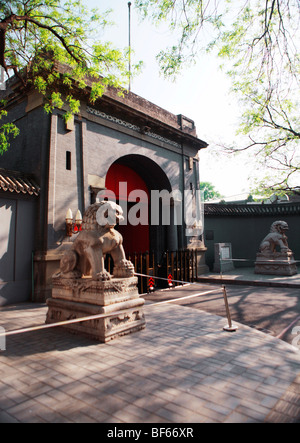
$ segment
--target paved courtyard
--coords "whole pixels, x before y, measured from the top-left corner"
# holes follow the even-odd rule
[[[253,286],[245,284],[225,284],[227,297],[229,302],[231,316],[234,321],[247,325],[272,335],[278,337],[291,344],[297,342],[297,330],[300,334],[300,288],[294,286],[280,287],[274,287],[257,285]],[[221,283],[216,282],[208,284],[193,284],[182,286],[177,286],[175,290],[160,290],[146,296],[148,300],[155,302],[173,299],[176,304],[202,310],[220,316],[226,316],[223,291]],[[203,294],[197,297],[190,297],[191,295],[203,291]],[[299,347],[300,345],[300,335],[299,336]]]
[[[210,422],[217,423],[236,422],[300,422],[300,351],[289,344],[269,335],[240,324],[237,332],[227,333],[223,329],[227,322],[225,318],[188,307],[169,304],[153,306],[148,301],[145,307],[147,325],[145,330],[103,344],[73,335],[59,328],[43,330],[6,337],[6,350],[0,352],[0,422],[73,422],[128,423],[195,423]],[[6,331],[45,323],[46,305],[29,304],[0,308],[0,324]]]

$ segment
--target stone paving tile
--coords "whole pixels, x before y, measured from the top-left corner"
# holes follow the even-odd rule
[[[115,413],[113,414],[113,418],[115,418],[117,422],[118,421],[126,423],[145,422],[146,422],[148,418],[151,418],[152,413],[149,411],[145,409],[136,406],[136,405],[131,404],[122,409],[120,409]]]
[[[253,329],[241,325],[236,333],[229,334],[223,331],[224,319],[188,307],[170,306],[146,307],[147,328],[143,331],[103,344],[70,334],[62,329],[51,329],[7,338],[7,350],[0,353],[0,422],[51,422],[156,423],[231,422],[296,421],[300,416],[300,407],[296,400],[299,396],[300,353],[289,345]],[[46,311],[45,306],[23,305],[26,316],[21,309],[0,309],[0,325],[12,329],[34,324],[43,324]]]
[[[233,411],[224,421],[224,423],[259,423],[259,420],[256,420],[248,416],[250,415],[246,414],[243,414],[237,411]]]
[[[9,424],[21,423],[17,419],[4,411],[0,411],[0,423],[4,423],[6,424],[11,423]]]
[[[269,414],[265,421],[267,422],[280,423],[280,422],[287,423],[300,423],[300,375],[299,373],[293,382],[284,393],[280,399]]]

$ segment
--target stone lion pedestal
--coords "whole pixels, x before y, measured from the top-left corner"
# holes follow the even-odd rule
[[[82,230],[71,245],[69,250],[65,252],[60,262],[60,271],[53,276],[52,280],[53,284],[52,297],[47,300],[48,310],[46,323],[66,322],[63,327],[75,333],[84,335],[102,342],[106,342],[120,336],[141,330],[145,328],[145,319],[143,309],[144,299],[139,296],[137,285],[138,281],[134,274],[134,265],[126,258],[123,246],[123,239],[120,233],[114,229],[115,224],[123,219],[121,207],[112,202],[105,201],[91,205],[83,215]],[[104,266],[104,258],[109,252],[114,262],[113,275],[107,272]],[[67,321],[91,316],[98,316],[93,318],[79,322],[67,323]]]
[[[286,276],[290,276],[294,275],[298,273],[297,268],[297,262],[295,261],[292,253],[278,253],[280,252],[267,255],[258,253],[256,257],[255,268],[255,273],[258,274],[273,275]]]
[[[255,269],[256,274],[287,276],[291,276],[297,274],[297,263],[294,259],[293,252],[289,249],[287,239],[286,232],[288,229],[287,223],[283,221],[276,221],[271,225],[270,232],[263,240],[260,245],[259,251],[256,256]]]
[[[54,277],[53,281],[52,298],[47,300],[48,310],[46,323],[53,323],[85,317],[96,316],[104,313],[104,317],[71,324],[62,326],[71,332],[86,336],[101,342],[107,342],[117,337],[141,330],[145,328],[145,318],[143,310],[144,299],[140,297],[137,288],[137,278],[133,277],[124,279],[114,278],[104,281],[95,281],[88,277],[76,279],[70,279],[59,277]]]

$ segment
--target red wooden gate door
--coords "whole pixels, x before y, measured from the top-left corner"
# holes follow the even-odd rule
[[[122,164],[114,163],[108,171],[106,178],[106,186],[107,190],[113,191],[119,204],[123,207],[127,209],[127,223],[118,226],[118,230],[122,234],[124,241],[124,248],[126,253],[143,252],[149,251],[149,190],[143,178],[132,169]],[[133,225],[132,220],[140,223]],[[132,191],[144,191],[135,193]],[[142,197],[137,197],[138,194]]]

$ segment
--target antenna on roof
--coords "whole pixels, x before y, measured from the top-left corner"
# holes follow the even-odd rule
[[[129,84],[128,88],[130,92],[131,90],[131,2],[128,2],[128,6],[129,22]]]

